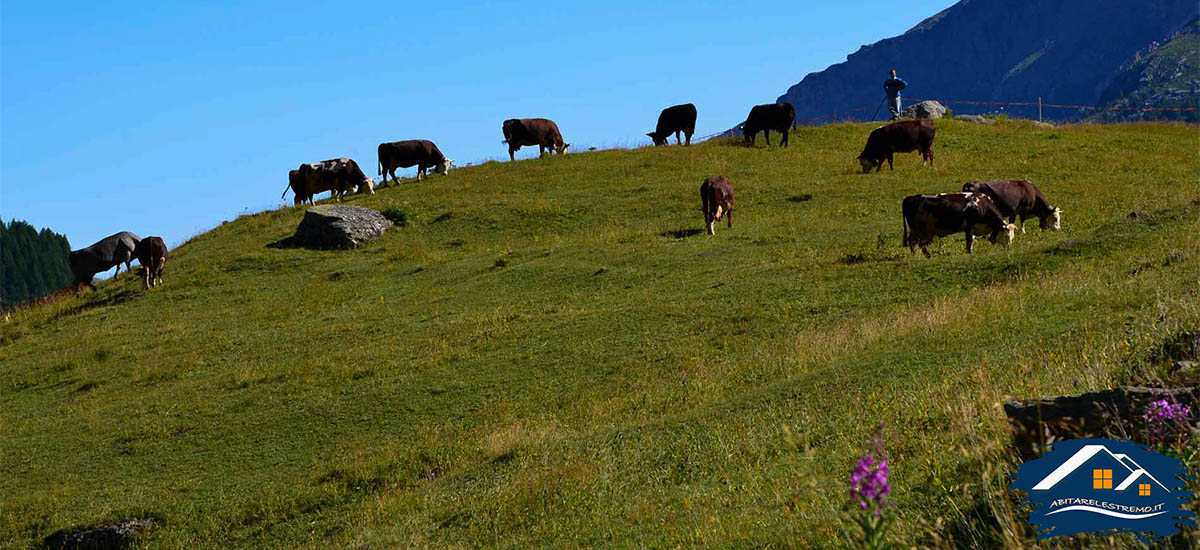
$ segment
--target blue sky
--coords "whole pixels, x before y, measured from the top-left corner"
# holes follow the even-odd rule
[[[721,3],[608,1],[595,3],[345,2],[325,6],[298,2],[257,2],[210,6],[187,2],[63,5],[43,2],[0,3],[0,217],[21,219],[66,234],[75,249],[121,230],[164,237],[172,246],[239,214],[280,206],[288,170],[304,162],[349,155],[374,177],[378,142],[429,138],[459,164],[507,157],[499,126],[506,117],[546,117],[556,120],[573,149],[642,145],[662,107],[693,101],[699,110],[698,137],[738,124],[753,104],[772,101],[808,73],[842,61],[862,45],[899,34],[953,3],[949,0]],[[517,158],[537,155],[527,147]]]

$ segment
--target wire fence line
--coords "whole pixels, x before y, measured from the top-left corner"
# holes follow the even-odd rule
[[[910,102],[936,101],[944,105],[961,105],[1038,107],[1040,116],[1040,109],[1044,108],[1061,109],[1070,109],[1103,112],[1163,112],[1167,111],[1180,112],[1192,112],[1200,109],[1194,106],[1190,107],[1122,107],[1112,106],[1108,107],[1083,105],[1048,103],[1040,101],[986,101],[964,100],[948,100],[929,98],[912,97],[906,99]],[[839,121],[840,115],[846,115],[876,109],[875,105],[851,109],[841,110],[835,109],[828,113],[813,117],[795,120],[797,125],[809,125],[826,120],[833,122]],[[729,134],[732,130],[726,130],[701,137],[695,141],[703,141]]]

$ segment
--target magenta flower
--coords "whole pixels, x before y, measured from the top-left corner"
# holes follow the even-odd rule
[[[1190,410],[1186,405],[1169,402],[1165,399],[1150,402],[1143,416],[1152,442],[1156,444],[1175,440],[1186,436]]]
[[[868,454],[859,460],[851,472],[850,481],[850,494],[852,501],[862,509],[874,508],[877,515],[880,508],[890,505],[886,498],[890,492],[890,486],[888,482],[888,467],[886,459],[877,460],[874,455]]]

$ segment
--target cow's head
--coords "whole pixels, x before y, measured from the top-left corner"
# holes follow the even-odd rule
[[[570,143],[563,143],[563,144],[557,147],[556,152],[558,154],[565,154],[571,145]]]
[[[1011,245],[1015,235],[1016,225],[1009,223],[1004,223],[1003,229],[999,230],[993,235],[992,242],[1006,247]]]
[[[1061,228],[1061,209],[1057,207],[1054,207],[1049,215],[1040,218],[1040,226],[1042,230],[1048,230],[1059,231]]]
[[[858,160],[862,169],[862,173],[868,173],[874,168],[882,166],[883,159],[871,159],[860,156]]]
[[[363,194],[374,195],[374,179],[370,177],[366,177],[363,181],[357,188],[357,194]]]
[[[660,146],[667,145],[666,136],[661,136],[655,132],[651,132],[646,134],[646,135],[652,139],[655,146]]]
[[[434,172],[443,175],[447,175],[448,171],[453,165],[453,161],[448,158],[443,158],[443,160],[437,164],[434,168]]]

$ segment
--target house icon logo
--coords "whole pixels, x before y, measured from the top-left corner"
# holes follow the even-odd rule
[[[1040,458],[1023,464],[1013,478],[1011,490],[1025,491],[1025,503],[1033,506],[1029,521],[1039,532],[1039,539],[1085,533],[1115,534],[1120,533],[1147,534],[1152,537],[1164,537],[1178,532],[1182,526],[1196,526],[1195,513],[1182,509],[1192,492],[1183,489],[1188,472],[1180,459],[1160,454],[1132,442],[1103,439],[1078,439],[1058,442]]]

